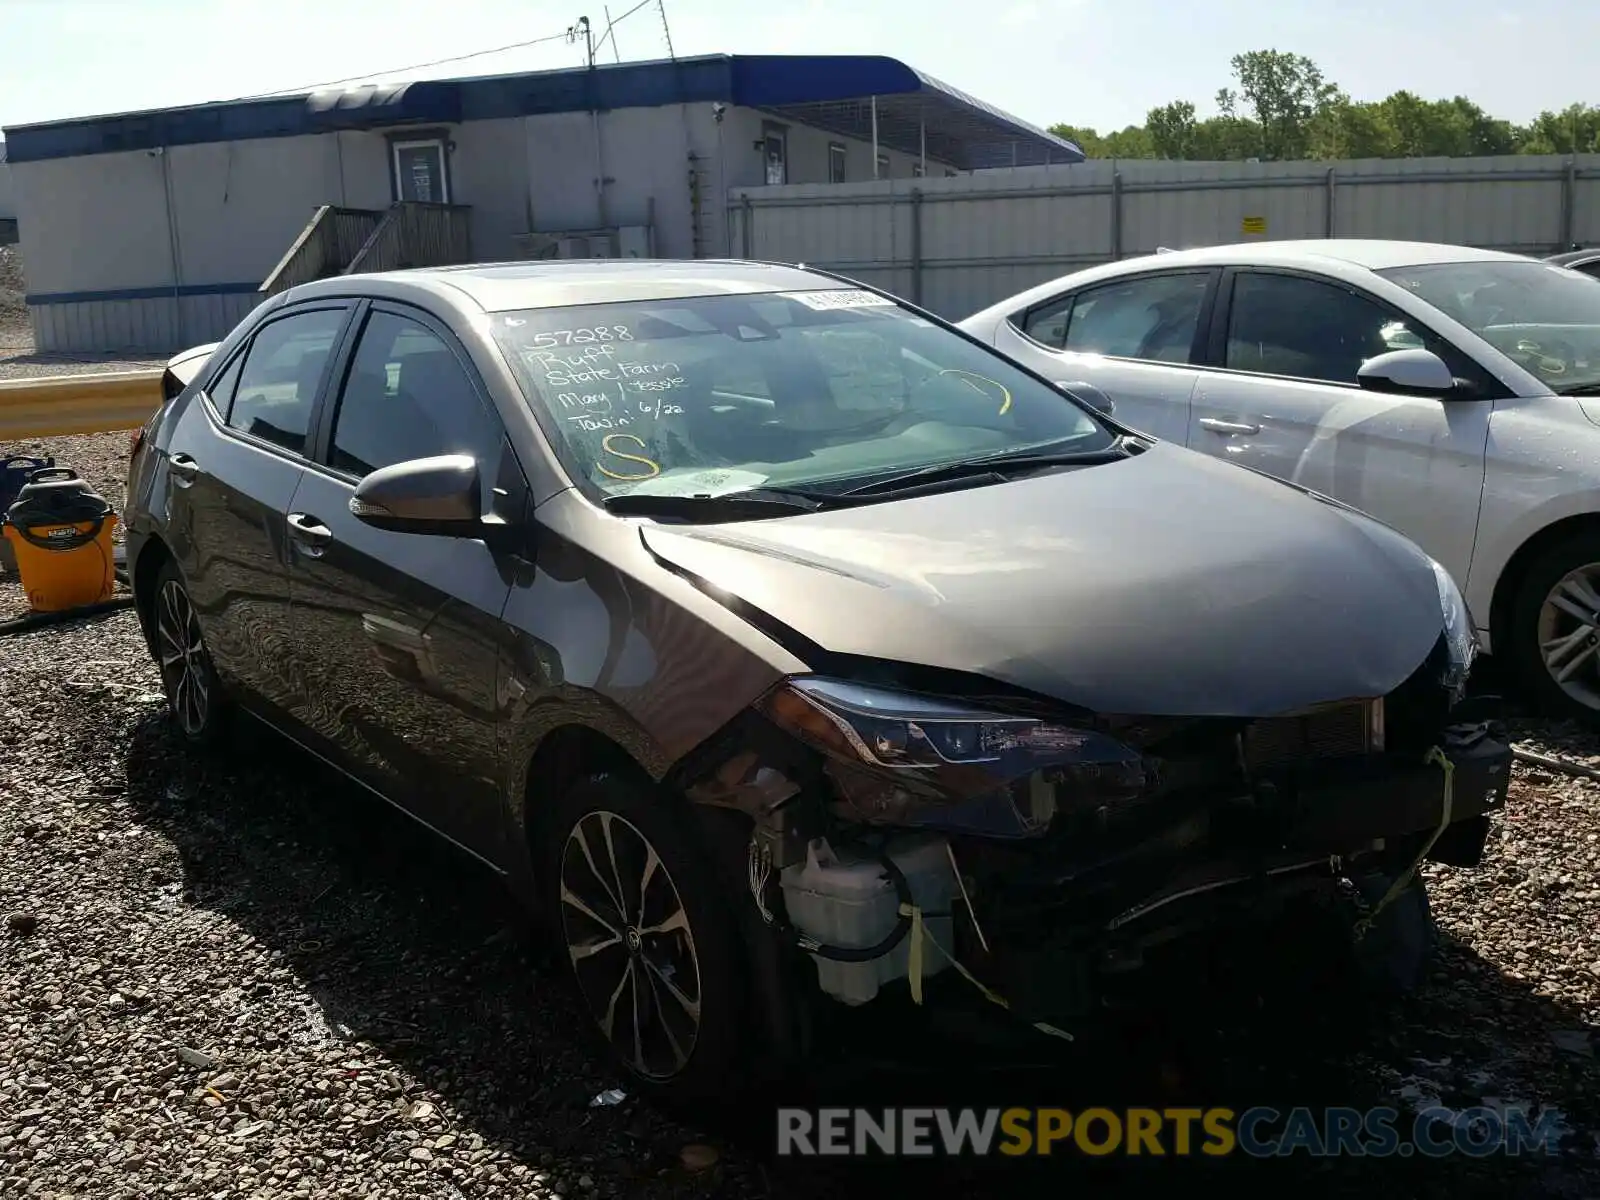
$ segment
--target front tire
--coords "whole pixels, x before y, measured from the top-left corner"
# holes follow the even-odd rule
[[[1541,554],[1528,568],[1519,583],[1510,614],[1508,629],[1512,666],[1530,698],[1544,712],[1600,727],[1600,532],[1571,537]]]
[[[553,821],[545,875],[557,942],[585,1007],[613,1057],[639,1088],[665,1099],[697,1102],[730,1093],[743,1075],[745,978],[730,901],[692,828],[672,803],[649,787],[608,773],[585,780],[563,798]]]
[[[1374,920],[1366,933],[1351,947],[1356,976],[1365,994],[1377,1000],[1397,999],[1411,994],[1424,984],[1438,944],[1438,930],[1431,909],[1425,881],[1418,873]],[[1375,871],[1353,881],[1366,905],[1377,906],[1394,881],[1393,876]]]
[[[151,606],[152,643],[173,725],[185,742],[197,747],[213,747],[224,737],[231,712],[207,649],[195,610],[177,566],[169,560],[158,571]]]

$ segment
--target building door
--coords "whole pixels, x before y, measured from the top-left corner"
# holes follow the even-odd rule
[[[442,139],[395,142],[393,146],[393,165],[395,176],[395,194],[399,200],[429,203],[449,203],[449,191],[446,167],[446,146]]]
[[[765,183],[770,186],[787,184],[786,128],[768,123],[763,127],[763,149],[765,168]]]

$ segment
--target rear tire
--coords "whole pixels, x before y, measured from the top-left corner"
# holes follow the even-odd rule
[[[1543,712],[1600,727],[1600,532],[1583,532],[1565,540],[1540,554],[1527,568],[1517,586],[1506,628],[1512,667],[1529,699]]]
[[[747,975],[729,898],[701,842],[672,804],[649,786],[614,774],[601,774],[579,783],[560,802],[551,821],[544,876],[555,940],[577,992],[615,1062],[628,1073],[635,1087],[668,1101],[706,1101],[736,1091],[745,1076]]]
[[[213,665],[189,593],[175,564],[169,560],[159,567],[150,601],[151,640],[174,728],[185,742],[197,748],[214,748],[228,732],[232,710]]]

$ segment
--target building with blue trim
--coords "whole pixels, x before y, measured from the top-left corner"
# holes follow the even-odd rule
[[[219,338],[269,291],[305,268],[322,234],[309,226],[318,212],[348,214],[347,243],[369,239],[357,270],[372,264],[382,215],[449,205],[477,260],[597,253],[711,258],[739,252],[728,244],[728,190],[765,184],[849,182],[1080,161],[1079,148],[889,58],[873,56],[709,56],[532,73],[359,87],[10,127],[4,130],[29,287],[28,302],[39,349],[164,351]],[[326,274],[349,268],[358,252],[326,253],[313,264]]]

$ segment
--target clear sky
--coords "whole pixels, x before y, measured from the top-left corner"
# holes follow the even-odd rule
[[[886,53],[1036,124],[1068,123],[1104,129],[1141,121],[1149,107],[1182,97],[1208,113],[1236,52],[1272,48],[1308,55],[1356,99],[1376,99],[1402,87],[1431,98],[1465,93],[1496,115],[1518,120],[1577,101],[1600,104],[1600,2],[1593,0],[970,0],[665,0],[675,53]],[[559,33],[582,14],[603,31],[606,5],[596,0],[0,0],[0,125],[230,98],[373,73],[389,78],[497,73],[579,65],[582,52],[561,40],[396,76],[389,69]],[[665,57],[666,43],[655,0],[615,27],[616,46],[624,59]],[[621,16],[635,0],[609,0],[612,17]]]

